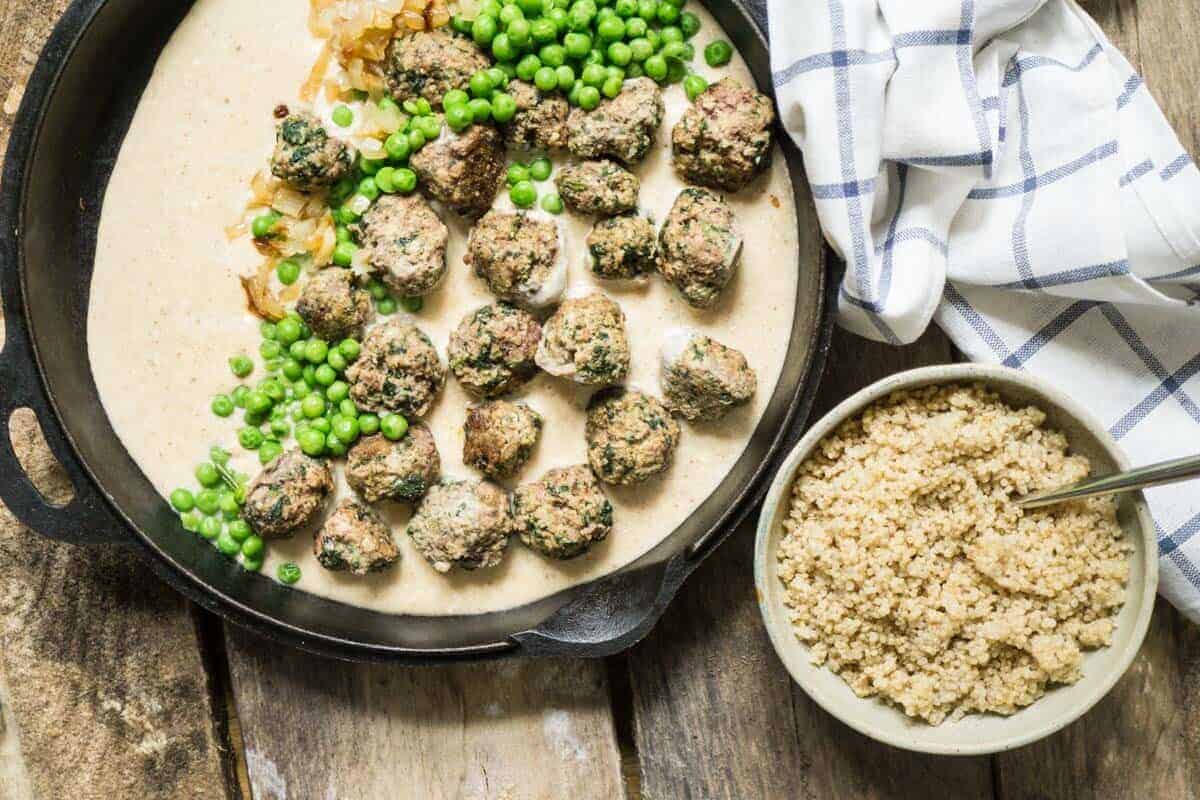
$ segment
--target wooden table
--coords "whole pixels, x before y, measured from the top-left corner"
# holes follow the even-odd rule
[[[1200,634],[1161,601],[1141,656],[1111,694],[1081,721],[1041,743],[992,758],[936,758],[913,755],[872,742],[831,719],[793,685],[770,649],[755,608],[750,559],[753,531],[745,525],[691,579],[655,631],[632,651],[604,662],[562,661],[419,669],[337,663],[282,649],[229,626],[185,603],[121,548],[78,549],[42,541],[0,509],[0,800],[151,798],[481,798],[611,800],[618,798],[1116,798],[1176,800],[1200,795]],[[1103,0],[1089,8],[1142,72],[1194,155],[1197,151],[1200,4],[1176,0]],[[897,350],[838,334],[816,415],[862,385],[897,370],[956,358],[945,337],[934,330],[915,346]],[[0,5],[0,138],[3,142],[38,49],[67,0],[4,0]],[[28,418],[15,425],[32,472],[60,497],[64,486]]]

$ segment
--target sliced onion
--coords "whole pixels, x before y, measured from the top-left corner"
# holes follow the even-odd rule
[[[271,205],[275,210],[285,215],[298,218],[302,217],[302,213],[308,202],[308,195],[287,186],[281,186],[275,193]]]
[[[286,317],[286,311],[269,289],[269,280],[277,262],[273,259],[268,259],[262,263],[254,276],[250,277],[241,277],[241,282],[250,310],[258,316],[272,322],[276,322]]]

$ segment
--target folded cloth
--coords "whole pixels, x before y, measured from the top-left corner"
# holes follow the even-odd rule
[[[852,332],[893,343],[912,342],[934,319],[970,358],[1028,369],[1083,399],[1138,464],[1200,452],[1200,191],[1200,173],[1134,70],[1074,0],[768,0],[774,79],[783,124],[801,147],[823,231],[847,265],[838,305],[840,323]],[[1200,487],[1195,481],[1147,492],[1158,527],[1163,594],[1195,622],[1200,618]]]

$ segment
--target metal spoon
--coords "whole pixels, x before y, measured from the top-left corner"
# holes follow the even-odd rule
[[[1069,500],[1134,490],[1196,478],[1200,478],[1200,455],[1194,455],[1104,476],[1086,479],[1073,485],[1045,492],[1028,495],[1015,501],[1022,508],[1036,508]]]

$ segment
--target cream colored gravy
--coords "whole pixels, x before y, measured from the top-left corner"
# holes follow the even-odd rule
[[[142,98],[111,178],[103,206],[88,320],[89,355],[103,406],[121,440],[150,481],[164,496],[179,485],[193,486],[192,469],[218,444],[234,452],[234,465],[251,476],[260,469],[256,456],[235,443],[240,413],[223,421],[208,411],[210,399],[236,385],[226,359],[241,351],[257,357],[252,382],[266,376],[257,355],[258,321],[247,312],[237,276],[251,273],[260,260],[247,238],[228,243],[223,228],[241,218],[249,177],[265,165],[273,144],[272,108],[294,100],[321,45],[306,30],[307,3],[297,0],[199,0],[167,45]],[[758,374],[758,391],[751,404],[713,425],[685,425],[673,467],[662,478],[638,487],[606,487],[614,506],[614,530],[609,539],[574,561],[556,562],[537,556],[513,538],[502,566],[489,570],[437,574],[402,535],[409,509],[396,503],[380,508],[396,532],[403,558],[392,570],[364,578],[326,571],[312,556],[312,530],[269,544],[263,574],[274,576],[278,564],[294,560],[302,569],[301,590],[385,612],[431,615],[483,612],[520,605],[616,570],[655,546],[710,495],[742,453],[778,381],[793,319],[797,225],[786,168],[778,153],[770,171],[748,190],[731,199],[746,238],[740,271],[715,309],[696,312],[657,276],[639,286],[596,281],[586,268],[584,241],[592,221],[563,214],[572,289],[594,285],[613,296],[625,311],[633,356],[630,384],[657,393],[661,332],[687,324],[743,351]],[[520,478],[533,481],[549,468],[585,462],[584,411],[590,391],[542,374],[519,395],[545,417],[544,437]],[[493,299],[462,262],[468,225],[443,214],[452,232],[446,278],[413,320],[431,337],[444,359],[449,334],[467,313]],[[667,114],[655,147],[638,172],[644,212],[661,224],[681,185],[670,164],[670,130],[689,104],[680,86],[666,90]],[[443,394],[427,420],[439,447],[445,476],[472,477],[460,458],[467,397],[451,374]],[[710,70],[698,56],[697,69],[712,81],[727,73],[752,83],[740,56],[727,69]],[[696,5],[704,26],[694,42],[698,52],[721,32],[712,17]],[[349,495],[338,469],[338,495]]]

